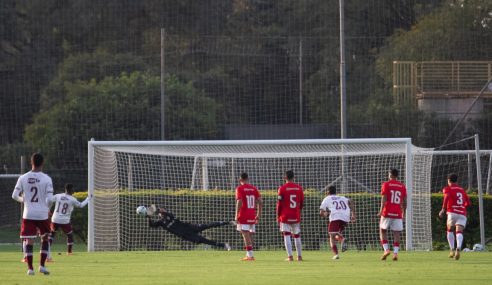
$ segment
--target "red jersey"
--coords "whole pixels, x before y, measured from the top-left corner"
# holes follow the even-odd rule
[[[304,199],[303,188],[299,185],[291,182],[287,182],[287,183],[280,187],[278,191],[277,212],[278,221],[284,223],[292,224],[301,222],[301,212],[304,203]]]
[[[239,210],[238,217],[238,224],[256,224],[256,201],[260,198],[260,194],[256,187],[249,184],[244,184],[236,187],[236,200],[242,200],[242,205]]]
[[[456,184],[452,184],[444,188],[443,189],[444,199],[443,204],[443,208],[445,207],[447,213],[454,213],[464,215],[466,216],[466,208],[471,205],[469,198],[465,190]]]
[[[403,217],[402,210],[401,206],[403,202],[407,195],[406,188],[404,184],[396,180],[390,180],[383,183],[381,190],[381,195],[386,196],[386,201],[383,207],[381,215],[384,217],[391,218],[400,219]]]

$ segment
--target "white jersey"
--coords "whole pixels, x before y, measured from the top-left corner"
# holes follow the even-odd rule
[[[81,208],[86,206],[88,202],[88,198],[82,202],[80,202],[72,196],[65,193],[61,194],[57,194],[53,196],[51,201],[55,203],[55,207],[53,215],[51,221],[58,224],[66,224],[70,223],[71,214],[75,206]]]
[[[53,188],[52,179],[47,175],[42,172],[35,172],[31,171],[21,176],[20,175],[12,195],[12,198],[20,202],[24,203],[23,219],[36,220],[47,220],[49,211],[50,201],[53,195]],[[23,197],[20,197],[21,193]]]
[[[332,221],[337,220],[341,220],[346,222],[350,222],[350,216],[349,199],[343,196],[331,195],[325,197],[320,206],[320,210],[329,211],[330,213],[329,220]]]

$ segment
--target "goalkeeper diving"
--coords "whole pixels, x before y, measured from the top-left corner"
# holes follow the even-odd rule
[[[161,227],[165,230],[179,237],[184,240],[199,244],[207,244],[219,248],[223,248],[229,251],[231,248],[228,243],[224,243],[208,239],[200,235],[201,232],[207,229],[228,225],[235,225],[234,221],[221,221],[204,224],[193,224],[179,220],[171,212],[166,209],[152,205],[147,208],[146,215],[148,222],[148,227],[155,228]],[[158,220],[153,221],[151,216],[156,212],[158,215]]]

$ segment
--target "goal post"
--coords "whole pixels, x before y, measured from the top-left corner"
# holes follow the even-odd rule
[[[407,141],[405,151],[406,151],[405,162],[405,183],[407,191],[407,196],[405,216],[405,226],[406,224],[405,238],[406,250],[413,250],[413,229],[412,225],[413,221],[413,159],[412,146],[411,141]]]
[[[355,200],[358,221],[347,226],[346,233],[349,246],[360,250],[379,248],[378,226],[379,222],[380,186],[387,178],[387,171],[393,167],[400,170],[402,180],[407,186],[408,195],[404,239],[406,250],[428,250],[432,249],[430,206],[430,176],[432,157],[422,149],[413,146],[410,138],[377,138],[371,139],[264,140],[225,141],[88,141],[88,194],[93,197],[89,204],[88,233],[88,250],[151,250],[204,248],[181,241],[163,231],[149,230],[146,225],[146,220],[136,215],[135,208],[140,205],[156,204],[167,207],[181,220],[193,223],[233,220],[234,216],[234,190],[237,185],[239,174],[243,171],[249,172],[251,183],[258,187],[264,199],[264,214],[259,224],[255,242],[259,248],[282,249],[275,216],[276,191],[281,184],[284,172],[290,169],[294,170],[297,182],[305,188],[306,204],[303,210],[302,235],[305,249],[318,249],[326,247],[326,221],[318,217],[319,207],[329,185],[336,185],[339,193]],[[242,248],[242,242],[234,227],[208,230],[204,234],[209,238],[231,243],[234,248]]]

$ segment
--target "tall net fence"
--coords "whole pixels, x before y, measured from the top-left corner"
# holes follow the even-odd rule
[[[46,153],[48,171],[53,177],[57,190],[67,181],[86,188],[86,142],[92,138],[99,140],[269,139],[314,138],[339,138],[339,0],[279,1],[243,0],[183,1],[62,1],[29,1],[9,0],[2,2],[0,22],[0,162],[12,169],[17,166],[19,157],[37,151]],[[347,73],[348,137],[411,137],[421,148],[438,146],[464,111],[458,107],[444,110],[440,95],[453,92],[455,106],[467,106],[485,82],[491,57],[491,2],[483,0],[415,0],[407,1],[371,0],[364,3],[345,1],[345,48]],[[470,133],[481,133],[483,148],[491,148],[488,90],[469,118],[455,135],[456,140]],[[433,89],[442,93],[430,95],[427,82],[440,83]],[[164,96],[165,109],[161,110],[161,91]],[[404,66],[394,64],[402,61],[411,63]],[[164,80],[161,89],[161,72]]]

